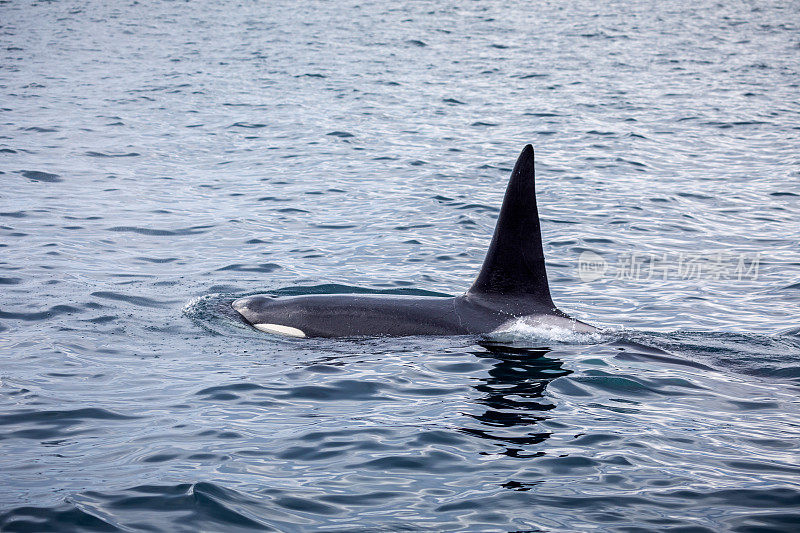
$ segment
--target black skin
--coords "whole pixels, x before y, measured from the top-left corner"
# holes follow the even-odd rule
[[[366,295],[341,294],[280,297],[256,296],[237,300],[233,307],[251,324],[269,323],[290,326],[301,330],[308,337],[404,336],[415,335],[433,335],[437,336],[486,334],[519,316],[539,315],[563,318],[579,325],[557,309],[538,308],[538,313],[529,312],[521,313],[512,306],[498,306],[496,302],[469,293],[455,298],[439,297]]]
[[[339,294],[283,297],[255,296],[233,301],[233,307],[250,325],[270,324],[295,328],[308,337],[403,336],[418,335],[434,335],[438,336],[486,334],[517,318],[524,317],[533,321],[584,332],[596,330],[591,326],[575,320],[556,308],[550,296],[542,245],[535,191],[534,156],[532,146],[526,145],[517,161],[508,185],[493,237],[481,270],[474,284],[464,295],[453,298],[439,297]]]

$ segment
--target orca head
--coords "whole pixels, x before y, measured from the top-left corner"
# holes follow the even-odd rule
[[[269,303],[275,298],[267,295],[261,295],[257,296],[253,296],[240,298],[232,302],[231,306],[250,324],[254,324],[262,317],[269,313]]]

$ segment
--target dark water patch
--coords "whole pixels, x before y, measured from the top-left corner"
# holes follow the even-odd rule
[[[265,263],[254,265],[242,264],[233,264],[217,269],[217,271],[226,271],[249,272],[267,273],[276,271],[282,268],[280,265],[273,263]]]
[[[488,212],[499,213],[500,209],[494,206],[479,204],[466,204],[458,207],[457,210],[474,210],[480,212]]]
[[[321,496],[319,500],[338,505],[347,506],[372,506],[383,503],[385,501],[398,498],[406,494],[402,492],[392,491],[393,492],[385,491],[381,492],[333,495]]]
[[[515,76],[511,76],[520,79],[527,79],[544,78],[549,77],[549,74],[541,73],[532,73],[528,74],[523,74]],[[544,116],[542,115],[537,115],[540,116]]]
[[[135,525],[143,516],[162,524],[170,524],[169,529],[216,529],[221,531],[242,530],[257,530],[270,531],[274,530],[258,517],[259,502],[248,496],[217,484],[206,482],[200,482],[192,484],[162,485],[140,485],[118,493],[85,492],[75,497],[84,507],[108,509],[129,517]]]
[[[392,400],[388,397],[378,394],[387,388],[386,385],[380,383],[351,380],[339,380],[328,385],[322,386],[298,386],[287,390],[285,395],[279,397],[330,402],[335,401],[353,401]]]
[[[275,504],[290,510],[299,511],[303,513],[307,513],[321,515],[329,515],[341,513],[343,511],[335,506],[325,504],[311,500],[297,497],[287,497],[278,498],[274,500]]]
[[[230,125],[229,128],[258,129],[268,127],[268,124],[259,123],[237,122]]]
[[[104,218],[103,217],[95,215],[88,216],[82,217],[78,217],[66,215],[66,216],[62,217],[67,220],[101,220]]]
[[[48,127],[41,127],[35,126],[33,127],[21,128],[22,131],[36,132],[43,133],[55,132],[60,131],[56,128]]]
[[[130,226],[119,226],[108,228],[107,231],[118,232],[126,232],[135,233],[148,236],[179,236],[194,235],[206,233],[208,229],[215,227],[210,225],[203,226],[196,226],[172,230],[149,228]]]
[[[173,300],[162,301],[142,296],[138,296],[108,291],[97,291],[90,294],[93,296],[100,298],[128,303],[137,306],[153,308],[163,308],[167,307],[177,302]]]
[[[494,127],[499,125],[500,124],[481,121],[476,121],[471,124],[472,127]]]
[[[437,371],[451,373],[469,373],[478,371],[483,367],[480,364],[472,362],[464,362],[462,363],[449,363],[434,365],[434,367]]]
[[[745,533],[761,533],[784,532],[791,532],[795,530],[797,524],[800,519],[800,513],[786,513],[765,511],[749,516],[741,516],[736,519],[728,521],[735,524],[730,531]]]
[[[785,465],[778,465],[766,462],[737,460],[735,461],[726,461],[725,464],[734,469],[757,473],[768,472],[783,473],[796,476],[800,474],[800,467]]]
[[[719,372],[732,371],[745,375],[794,380],[800,379],[800,346],[787,337],[758,336],[749,334],[711,334],[700,332],[677,332],[672,334],[646,338],[646,342],[681,356],[685,359],[709,366]]]
[[[342,229],[349,229],[357,227],[356,225],[348,224],[312,224],[312,226],[321,229],[333,229],[337,230]]]
[[[774,192],[770,193],[770,196],[777,197],[800,197],[800,194],[798,194],[790,192]]]
[[[656,363],[668,364],[681,366],[685,366],[702,370],[713,372],[714,368],[700,362],[689,360],[667,353],[661,354],[643,352],[637,349],[621,352],[614,357],[620,360],[633,362],[640,361],[648,361]]]
[[[792,487],[765,487],[757,489],[751,488],[711,489],[704,491],[683,489],[672,491],[660,492],[653,495],[661,499],[690,501],[700,503],[728,504],[748,508],[760,508],[773,510],[781,508],[800,508],[800,490]],[[800,518],[800,511],[794,515]]]
[[[285,198],[270,196],[264,196],[266,197],[261,197],[256,200],[259,201],[265,201],[284,202],[289,202],[294,201],[290,198]]]
[[[0,285],[16,285],[21,283],[22,279],[21,278],[11,277],[0,277]]]
[[[335,366],[333,366],[322,364],[313,364],[306,367],[305,370],[307,372],[313,372],[323,374],[337,374],[343,372],[344,370]]]
[[[159,463],[171,461],[181,456],[178,454],[160,453],[156,454],[150,455],[141,459],[142,462],[147,463]]]
[[[546,112],[527,112],[522,115],[527,116],[532,116],[545,118],[548,117],[557,117],[562,115],[558,113]]]
[[[394,227],[393,229],[403,231],[405,231],[413,229],[419,229],[428,228],[434,226],[431,224],[415,224],[413,225],[403,225]]]
[[[443,101],[442,102],[455,105],[466,105],[465,102],[452,98],[445,98],[441,100]]]
[[[736,406],[739,410],[744,411],[750,411],[766,409],[771,409],[778,408],[779,404],[773,401],[757,401],[735,400],[728,400],[732,405]]]
[[[55,183],[64,181],[56,174],[39,171],[27,170],[22,170],[17,172],[26,178],[34,181],[40,182]]]
[[[83,408],[71,410],[20,410],[15,413],[0,415],[0,426],[11,426],[7,432],[0,439],[18,438],[38,440],[53,439],[69,434],[64,431],[73,426],[81,424],[88,427],[92,421],[102,421],[106,422],[132,420],[139,417],[119,414],[102,408]],[[31,428],[25,426],[38,426]]]
[[[251,383],[235,383],[227,385],[222,385],[205,388],[194,394],[200,396],[204,396],[204,400],[221,400],[225,401],[239,399],[239,395],[237,393],[257,391],[263,391],[267,390],[263,386]]]
[[[87,322],[100,325],[109,323],[119,319],[119,317],[111,315],[103,315],[95,318],[84,320]]]
[[[720,129],[726,129],[735,127],[739,126],[743,126],[764,125],[769,123],[761,121],[745,121],[723,122],[710,121],[708,122],[704,122],[703,125],[714,126]]]
[[[411,40],[407,40],[406,43],[407,43],[414,46],[421,47],[427,47],[428,45],[424,42],[420,40],[413,39]]]
[[[138,260],[148,262],[148,263],[163,264],[171,263],[178,260],[179,258],[172,257],[168,258],[157,258],[151,257],[142,256],[135,258]]]
[[[16,211],[14,212],[0,212],[0,217],[15,218],[25,218],[27,215],[25,211]]]
[[[659,389],[647,385],[643,380],[630,377],[610,375],[604,372],[595,370],[591,371],[592,375],[578,376],[572,377],[575,381],[581,384],[599,389],[608,393],[619,394],[623,396],[648,396],[660,393]]]
[[[325,135],[332,136],[342,138],[350,138],[355,137],[355,135],[351,133],[344,131],[333,131],[328,133]]]
[[[705,200],[713,200],[714,198],[705,194],[697,193],[681,192],[677,192],[676,195],[685,198]]]
[[[20,506],[0,514],[0,530],[11,532],[43,532],[82,531],[113,532],[120,531],[116,526],[91,513],[86,510],[80,509],[72,503],[62,503],[49,507]]]
[[[135,152],[121,153],[95,152],[97,151],[88,151],[84,154],[90,157],[101,158],[109,158],[132,157],[137,157],[141,155],[141,154]]]
[[[630,160],[618,157],[614,160],[617,162],[621,162],[629,164],[633,166],[644,168],[647,168],[647,165],[638,161]]]
[[[68,305],[60,304],[50,307],[47,311],[33,312],[12,312],[0,310],[0,318],[28,321],[38,321],[53,318],[59,315],[81,313],[82,309]]]
[[[423,452],[418,455],[392,455],[379,458],[364,462],[355,466],[369,470],[388,471],[408,471],[437,472],[449,472],[459,468],[468,468],[463,463],[463,459],[457,455],[437,450]]]

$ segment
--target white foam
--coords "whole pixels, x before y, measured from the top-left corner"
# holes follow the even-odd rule
[[[572,344],[591,344],[604,341],[606,337],[601,330],[591,327],[572,319],[550,316],[528,316],[518,318],[505,323],[489,335],[492,339],[509,341],[518,340],[541,340]]]
[[[256,329],[268,333],[300,338],[305,338],[306,334],[301,330],[293,327],[276,324],[260,323],[262,324],[252,324]]]

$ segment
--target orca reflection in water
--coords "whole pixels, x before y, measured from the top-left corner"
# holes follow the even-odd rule
[[[465,294],[454,298],[437,297],[339,294],[294,296],[290,297],[254,296],[235,300],[231,306],[249,323],[264,332],[297,337],[330,337],[488,334],[517,319],[523,318],[529,324],[563,328],[573,332],[588,332],[596,329],[572,318],[555,307],[550,294],[545,265],[535,191],[534,154],[532,146],[527,144],[519,157],[511,175],[493,237],[477,280]]]

